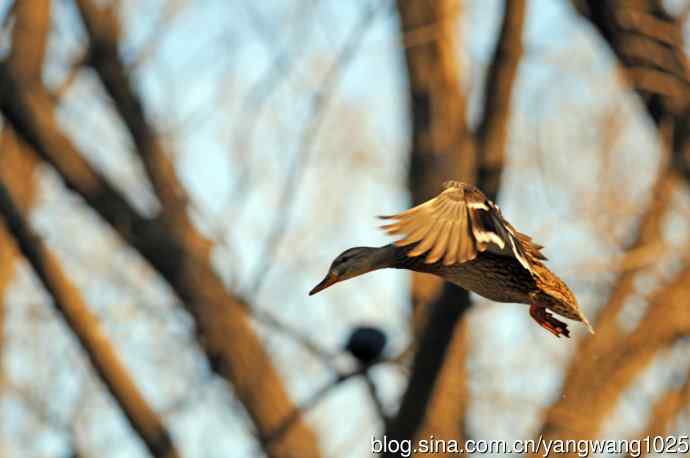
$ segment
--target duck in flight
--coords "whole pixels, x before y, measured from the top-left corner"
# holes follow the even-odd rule
[[[380,247],[357,247],[348,249],[335,258],[325,278],[308,293],[312,295],[339,282],[376,270],[386,268],[404,269],[433,274],[493,301],[530,304],[529,313],[538,324],[557,337],[570,335],[567,324],[554,317],[550,311],[567,318],[581,322],[593,333],[593,329],[581,310],[574,295],[565,283],[544,265],[546,258],[541,251],[543,247],[533,242],[531,237],[519,232],[503,217],[499,208],[474,186],[456,181],[444,182],[442,193],[415,207],[394,215],[380,217],[390,222],[381,227],[389,234],[400,238],[393,243]]]

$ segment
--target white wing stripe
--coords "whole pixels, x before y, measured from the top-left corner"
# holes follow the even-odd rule
[[[467,207],[471,209],[479,209],[488,211],[489,207],[485,204],[481,202],[472,201],[467,203]]]
[[[495,233],[488,231],[474,230],[473,233],[478,242],[489,242],[494,243],[502,249],[505,247],[505,243],[503,239]]]
[[[529,264],[517,248],[515,244],[515,240],[512,236],[510,237],[509,237],[511,244],[513,253],[523,267],[532,273],[532,269],[531,269]]]

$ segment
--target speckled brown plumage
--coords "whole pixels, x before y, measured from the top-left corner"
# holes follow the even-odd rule
[[[567,318],[582,322],[593,332],[589,323],[581,311],[574,295],[567,285],[544,265],[546,258],[541,251],[543,247],[533,242],[530,237],[516,230],[502,215],[500,209],[474,186],[452,180],[444,185],[444,189],[438,196],[413,208],[395,215],[381,217],[390,222],[381,227],[392,235],[401,236],[395,243],[378,248],[360,247],[347,250],[335,259],[326,278],[309,293],[313,294],[340,281],[380,268],[400,268],[433,274],[494,301],[530,304],[530,315],[543,327],[556,336],[569,336],[567,325],[553,317],[547,309]]]
[[[516,261],[488,253],[467,262],[450,266],[446,266],[441,263],[427,264],[420,258],[409,258],[413,262],[402,262],[392,268],[400,268],[438,275],[449,281],[489,299],[498,302],[516,302],[520,303],[529,301],[529,293],[537,289],[535,279]],[[400,253],[398,257],[406,256],[403,250],[398,249]]]

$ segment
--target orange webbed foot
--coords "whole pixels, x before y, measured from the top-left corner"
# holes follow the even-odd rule
[[[570,337],[570,333],[567,324],[557,319],[543,307],[532,305],[530,305],[530,315],[538,324],[557,337],[563,335],[566,337]]]

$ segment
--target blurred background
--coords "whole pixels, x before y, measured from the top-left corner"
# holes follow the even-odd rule
[[[2,114],[0,137],[0,457],[353,457],[370,455],[373,438],[502,439],[635,439],[651,435],[686,434],[689,429],[690,277],[688,226],[690,219],[690,95],[686,39],[689,2],[652,0],[264,0],[0,0],[0,110]],[[531,321],[524,305],[493,303],[428,276],[383,270],[336,286],[316,296],[307,296],[338,253],[352,246],[386,244],[374,215],[394,213],[435,195],[446,178],[473,182],[499,203],[507,220],[545,246],[550,268],[567,280],[597,332],[593,335],[574,322],[572,339],[556,339]]]

